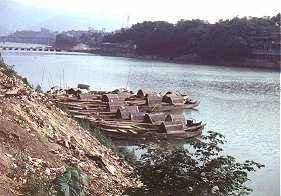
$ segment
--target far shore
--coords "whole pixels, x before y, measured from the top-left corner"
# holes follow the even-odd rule
[[[172,59],[165,58],[153,56],[142,56],[131,54],[114,54],[100,53],[96,53],[92,51],[86,51],[88,52],[86,53],[99,55],[103,56],[118,57],[122,57],[135,59],[146,60],[150,60],[162,62],[166,62],[180,64],[190,64],[199,65],[214,66],[231,67],[248,68],[267,69],[280,71],[281,67],[281,65],[274,64],[270,62],[266,61],[260,61],[253,59],[247,59],[246,61],[242,62],[221,61],[219,62],[206,62],[199,60],[195,61],[187,60],[177,60],[176,58]]]
[[[273,70],[280,71],[281,65],[277,65],[267,61],[258,61],[254,59],[247,59],[247,61],[241,62],[219,61],[221,62],[206,62],[199,60],[194,61],[192,60],[179,60],[176,58],[171,59],[162,57],[150,56],[143,56],[132,54],[123,54],[121,53],[117,54],[113,54],[97,52],[92,50],[62,50],[59,52],[50,52],[50,54],[67,55],[67,54],[72,55],[96,55],[112,57],[121,57],[134,59],[145,60],[149,60],[161,62],[165,62],[179,64],[185,64],[185,65],[189,64],[211,66],[231,67],[244,68],[251,68],[260,69]],[[29,51],[17,51],[20,52],[31,52]],[[42,52],[40,53],[44,53],[46,52]]]

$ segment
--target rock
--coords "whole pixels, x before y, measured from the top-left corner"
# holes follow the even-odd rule
[[[44,173],[46,173],[44,174],[49,176],[51,173],[50,169],[48,168],[46,168]]]
[[[14,89],[12,90],[8,90],[5,94],[6,97],[14,96],[18,95],[19,89]]]
[[[28,93],[27,94],[27,89],[23,88],[18,88],[14,89],[6,91],[5,95],[6,97],[17,96],[22,95],[20,96],[24,95],[27,95]]]
[[[110,165],[107,164],[106,167],[109,172],[113,175],[117,174],[116,173],[116,168],[114,166]]]

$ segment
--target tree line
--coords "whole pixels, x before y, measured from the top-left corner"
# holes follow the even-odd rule
[[[236,17],[232,19],[224,20],[220,20],[214,24],[199,19],[193,20],[181,20],[174,24],[163,21],[147,21],[133,25],[131,28],[118,31],[107,35],[104,40],[105,42],[120,43],[131,43],[136,45],[136,54],[141,55],[150,55],[159,57],[172,58],[178,57],[190,54],[194,54],[203,59],[210,62],[222,59],[232,61],[241,61],[249,56],[251,48],[251,37],[257,35],[265,35],[274,32],[280,32],[280,13],[272,17],[244,17],[242,18]]]
[[[70,49],[76,45],[81,43],[84,44],[88,45],[91,47],[96,47],[100,46],[104,39],[104,37],[107,33],[102,32],[98,31],[97,32],[89,30],[90,31],[76,31],[72,30],[72,31],[63,32],[57,35],[56,38],[55,45],[57,48],[66,49]]]

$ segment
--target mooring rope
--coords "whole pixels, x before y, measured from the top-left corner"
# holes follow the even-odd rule
[[[129,66],[129,71],[128,75],[125,89],[129,90],[128,89],[128,84],[130,79],[131,71],[131,63]]]

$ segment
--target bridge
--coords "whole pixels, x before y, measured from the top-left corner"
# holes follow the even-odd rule
[[[1,50],[6,51],[39,51],[44,52],[42,51],[47,52],[61,52],[61,49],[57,48],[49,47],[14,47],[0,46],[0,52]]]

